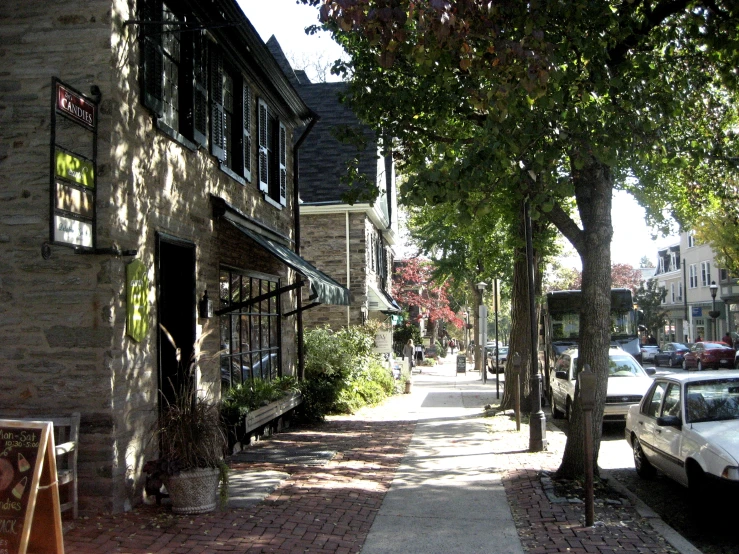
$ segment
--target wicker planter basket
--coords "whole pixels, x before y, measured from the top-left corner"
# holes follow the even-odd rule
[[[220,474],[218,468],[204,468],[185,471],[167,478],[166,486],[172,503],[172,512],[180,514],[197,514],[210,512],[216,509],[217,501],[217,494]]]

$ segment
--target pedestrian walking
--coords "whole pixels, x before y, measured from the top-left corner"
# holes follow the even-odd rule
[[[413,340],[409,339],[403,349],[403,358],[409,360],[409,369],[412,374],[414,364],[414,360],[415,350]]]

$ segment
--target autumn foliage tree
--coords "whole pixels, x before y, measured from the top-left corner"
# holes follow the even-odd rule
[[[461,329],[464,323],[451,308],[448,296],[449,282],[436,283],[433,278],[433,267],[431,261],[413,258],[399,262],[393,275],[393,288],[395,297],[404,307],[418,307],[418,313],[413,323],[419,322],[423,318],[428,318],[431,345],[435,344],[439,330],[439,323],[444,322],[450,323]]]

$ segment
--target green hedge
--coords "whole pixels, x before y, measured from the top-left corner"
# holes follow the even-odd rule
[[[321,421],[329,414],[352,413],[366,405],[375,405],[394,393],[395,383],[389,368],[384,367],[380,357],[372,352],[377,325],[349,326],[335,332],[327,327],[312,329],[304,333],[305,355],[305,380],[299,384],[304,401],[296,409],[296,414],[299,419],[310,422]]]

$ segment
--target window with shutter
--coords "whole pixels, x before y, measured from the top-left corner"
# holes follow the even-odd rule
[[[155,122],[158,129],[189,148],[196,149],[198,145],[205,145],[207,130],[207,42],[202,32],[184,31],[193,21],[182,11],[179,3],[169,0],[140,0],[141,31],[141,101],[155,116]]]
[[[242,148],[243,170],[244,177],[248,180],[251,180],[251,89],[245,82],[242,91],[242,113],[243,131]]]
[[[144,105],[158,115],[161,115],[163,107],[162,103],[163,91],[163,58],[161,46],[162,32],[153,24],[145,23],[141,25],[142,49],[142,66],[141,70],[142,78],[141,84],[143,91],[142,97]],[[163,13],[163,5],[161,0],[149,0],[141,3],[141,19],[146,22],[160,21]]]
[[[258,131],[259,145],[259,189],[264,192],[269,193],[269,153],[268,140],[269,136],[268,129],[269,125],[268,108],[266,103],[260,99],[258,106],[259,117],[258,122],[259,127]]]
[[[279,125],[279,178],[280,182],[279,199],[280,204],[284,206],[287,204],[287,200],[286,162],[287,164],[286,155],[287,155],[286,148],[286,139],[287,133],[286,128],[281,122]]]
[[[222,162],[225,158],[224,112],[223,97],[223,58],[219,48],[211,47],[210,52],[211,112],[211,153]]]
[[[207,104],[208,100],[207,89],[207,74],[208,61],[207,41],[202,32],[194,33],[193,52],[193,89],[192,128],[193,140],[199,145],[204,147],[207,143]]]

